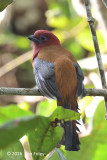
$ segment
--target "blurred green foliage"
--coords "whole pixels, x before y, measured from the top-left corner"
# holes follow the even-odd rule
[[[83,47],[91,52],[94,52],[94,48],[92,38],[90,32],[91,31],[87,28],[85,29],[83,30],[85,31],[80,32],[80,33],[77,37],[77,38],[79,42]],[[103,53],[107,51],[105,50],[107,49],[102,35],[100,31],[96,30],[98,31],[96,32],[98,37],[99,45],[100,43],[100,48]]]
[[[27,116],[30,115],[28,116],[32,115],[32,112],[21,109],[16,105],[14,104],[12,104],[8,106],[3,107],[5,106],[2,107],[1,105],[0,110],[0,124],[7,122],[10,120],[13,120],[18,117],[23,117],[27,115]]]
[[[0,0],[0,12],[4,10],[7,6],[13,2],[13,0]]]
[[[48,0],[47,0],[49,7],[49,9],[46,14],[47,20],[48,25],[54,28],[55,28],[54,33],[58,36],[61,41],[63,46],[72,52],[76,58],[76,59],[80,59],[87,56],[84,54],[86,53],[85,50],[86,50],[92,53],[91,56],[94,55],[94,50],[93,43],[89,27],[88,26],[87,20],[85,18],[81,18],[81,17],[77,15],[72,6],[70,0],[54,0],[51,2]],[[98,41],[99,41],[101,52],[105,53],[107,48],[107,47],[104,41],[102,34],[98,29],[97,31]]]
[[[56,145],[60,141],[63,131],[60,125],[53,129],[49,122],[54,120],[58,115],[58,118],[70,119],[72,114],[72,118],[78,119],[79,115],[75,116],[75,112],[70,113],[66,112],[64,115],[63,109],[57,107],[56,101],[46,100],[39,103],[36,108],[36,115],[30,111],[30,104],[25,102],[18,104],[13,104],[5,106],[0,106],[0,142],[0,147],[2,148],[0,152],[0,160],[4,160],[17,159],[15,158],[25,160],[23,148],[19,140],[25,133],[28,137],[28,141],[30,145],[30,152],[42,152],[43,149],[47,155]],[[89,27],[86,19],[82,17],[78,16],[73,8],[70,0],[46,0],[48,5],[48,9],[46,13],[47,22],[48,26],[53,28],[53,33],[55,33],[58,37],[65,48],[71,51],[77,60],[92,56],[94,55],[94,49],[91,35]],[[104,118],[104,102],[100,102],[93,118],[93,129],[90,135],[81,138],[81,150],[78,152],[66,152],[63,145],[60,149],[56,149],[54,153],[50,155],[49,160],[78,160],[106,160],[107,154],[106,150],[107,146],[107,129],[106,131],[107,124]],[[30,41],[26,37],[13,34],[9,29],[0,34],[0,47],[7,45],[12,46],[17,54],[11,54],[13,58],[18,56],[22,53],[27,51],[31,49]],[[81,114],[83,119],[85,120],[85,110],[88,105],[90,105],[93,100],[93,97],[86,97],[79,101],[81,108]],[[98,41],[100,45],[101,52],[105,53],[107,48],[101,32],[97,28]],[[32,73],[32,67],[30,67],[31,63],[31,59],[30,58],[29,63],[25,63],[19,66],[19,68],[24,69],[28,72]],[[0,0],[0,12],[4,9],[13,1],[11,0]],[[13,156],[11,155],[7,157],[7,153],[9,150],[12,154],[12,151],[22,152],[22,155]],[[86,87],[93,87],[95,86],[89,82]],[[25,84],[28,78],[28,73],[26,78],[24,75]],[[87,76],[90,72],[86,71],[83,73]],[[88,125],[90,119],[88,116],[88,121],[84,124]],[[44,157],[38,156],[38,160]],[[54,143],[52,145],[52,139],[54,139]],[[34,160],[36,155],[32,155]]]
[[[28,41],[27,36],[25,37],[16,35],[11,32],[7,31],[5,32],[0,34],[0,45],[3,45],[8,44],[9,46],[9,44],[15,47],[20,50],[26,51],[30,49],[31,43],[30,45],[30,41]]]

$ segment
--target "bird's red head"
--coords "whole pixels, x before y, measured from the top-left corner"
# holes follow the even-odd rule
[[[33,47],[34,51],[32,59],[32,63],[34,60],[34,59],[37,55],[40,50],[47,46],[52,45],[60,45],[60,42],[58,38],[51,32],[47,30],[38,30],[36,31],[35,31],[34,35],[29,36],[28,39],[31,39],[29,40],[33,41]]]

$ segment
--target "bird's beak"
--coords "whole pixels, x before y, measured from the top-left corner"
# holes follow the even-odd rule
[[[35,38],[34,35],[30,35],[29,37],[28,35],[28,39],[32,41],[34,41]]]
[[[34,35],[30,35],[29,37],[28,35],[28,39],[36,43],[37,44],[41,42],[36,38],[35,39]]]

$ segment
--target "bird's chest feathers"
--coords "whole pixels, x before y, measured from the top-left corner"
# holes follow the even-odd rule
[[[37,56],[37,58],[47,62],[55,62],[56,59],[63,55],[65,55],[64,52],[61,47],[56,45],[57,46],[48,46],[40,50]]]
[[[65,57],[66,58],[67,57],[73,61],[73,62],[77,62],[76,61],[74,57],[69,51],[65,50],[62,46],[56,45],[54,46],[48,46],[40,50],[37,56],[38,58],[39,59],[40,59],[47,62],[54,62],[58,59],[56,58],[64,58]]]
[[[45,52],[40,52],[37,57],[37,58],[47,62],[55,62],[55,60],[56,60],[58,56],[56,52],[51,53],[47,52],[43,53]]]
[[[39,57],[35,58],[34,63],[34,72],[36,75],[39,71],[40,72],[44,75],[45,73],[45,77],[50,69],[51,69],[51,72],[54,71],[54,63],[52,62],[48,62],[38,58]],[[51,73],[50,72],[50,74],[51,74]],[[47,80],[47,77],[46,78]]]

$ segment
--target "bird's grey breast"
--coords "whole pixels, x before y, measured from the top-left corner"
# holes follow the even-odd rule
[[[57,85],[55,81],[55,64],[52,62],[47,62],[37,58],[34,61],[34,70],[36,82],[38,86],[38,87],[42,94],[48,97],[55,99],[60,99],[61,97],[61,95],[58,90]]]

